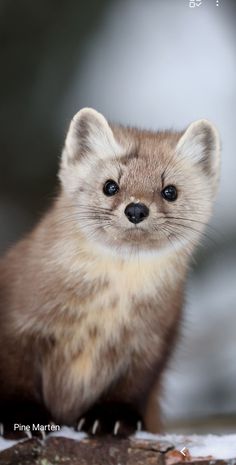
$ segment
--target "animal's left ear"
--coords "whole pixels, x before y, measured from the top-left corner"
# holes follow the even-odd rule
[[[177,145],[177,153],[185,157],[190,159],[195,163],[200,165],[205,173],[210,179],[214,190],[216,190],[218,182],[220,166],[220,142],[219,135],[213,124],[206,120],[199,120],[194,122],[189,126],[180,139]]]

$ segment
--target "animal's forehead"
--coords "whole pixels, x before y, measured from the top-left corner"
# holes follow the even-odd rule
[[[116,138],[125,149],[124,152],[123,162],[128,165],[133,164],[133,159],[139,159],[140,165],[143,163],[157,166],[162,163],[172,155],[179,139],[182,133],[180,133],[169,131],[158,132],[139,130],[135,128],[113,127],[113,131]],[[143,160],[147,160],[144,163]]]
[[[168,156],[169,153],[173,151],[173,150],[176,145],[170,135],[166,134],[160,134],[156,133],[151,138],[148,134],[142,135],[137,142],[137,150],[139,158],[146,158],[150,159],[150,161],[158,159],[162,159],[163,157]]]
[[[160,162],[157,160],[155,160],[155,165],[152,161],[145,157],[138,157],[130,160],[126,165],[122,167],[122,173],[120,181],[120,186],[125,189],[134,188],[136,193],[136,189],[147,191],[149,190],[152,191],[161,181],[161,171],[162,171]]]
[[[124,157],[121,168],[123,173],[123,179],[136,177],[137,178],[146,178],[156,180],[157,177],[160,177],[165,170],[166,166],[170,164],[173,159],[174,162],[175,149],[171,143],[167,139],[167,141],[162,140],[157,143],[153,140],[149,141],[142,140],[138,146]]]

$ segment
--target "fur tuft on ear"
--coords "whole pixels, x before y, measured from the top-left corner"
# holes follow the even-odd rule
[[[94,154],[103,159],[117,155],[121,152],[121,148],[115,139],[112,131],[107,121],[102,114],[91,108],[83,108],[73,117],[68,131],[62,156],[62,161],[65,165],[79,161],[82,157]]]
[[[214,190],[217,188],[220,166],[220,139],[217,131],[213,124],[206,120],[202,119],[192,123],[183,134],[177,145],[177,153],[193,161],[192,162],[200,165],[205,173],[211,180]]]

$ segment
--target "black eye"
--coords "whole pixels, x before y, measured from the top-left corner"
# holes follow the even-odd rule
[[[115,181],[111,180],[107,180],[104,185],[103,187],[103,191],[106,196],[112,196],[116,194],[119,190],[119,186],[118,185]]]
[[[175,201],[177,198],[177,190],[175,186],[171,185],[169,185],[163,189],[161,193],[164,199],[168,201]]]

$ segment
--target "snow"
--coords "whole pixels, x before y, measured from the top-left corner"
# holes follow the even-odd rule
[[[17,443],[21,441],[13,440],[7,440],[1,437],[0,438],[0,452],[15,445]]]
[[[204,457],[211,456],[215,459],[236,459],[236,434],[224,435],[221,436],[217,435],[187,435],[189,436],[168,434],[163,436],[150,434],[145,432],[138,432],[135,437],[144,439],[157,440],[165,440],[175,445],[175,448],[180,451],[185,447],[189,450],[191,457]]]
[[[236,434],[224,435],[207,435],[203,436],[199,435],[191,435],[189,436],[169,434],[163,435],[156,435],[145,432],[138,432],[133,438],[145,439],[147,440],[166,441],[174,445],[177,450],[180,451],[184,448],[188,449],[192,457],[205,457],[210,456],[214,459],[235,459],[235,465],[236,465]],[[64,426],[58,431],[49,434],[49,437],[63,437],[79,441],[86,437],[86,433],[76,432],[71,428]],[[0,451],[8,448],[23,440],[18,441],[8,440],[0,437]],[[27,439],[23,439],[24,442]]]
[[[63,426],[60,431],[56,431],[49,434],[49,436],[65,437],[68,438],[76,440],[81,440],[88,436],[85,434],[87,433],[79,432],[78,432],[71,428],[66,426]]]

